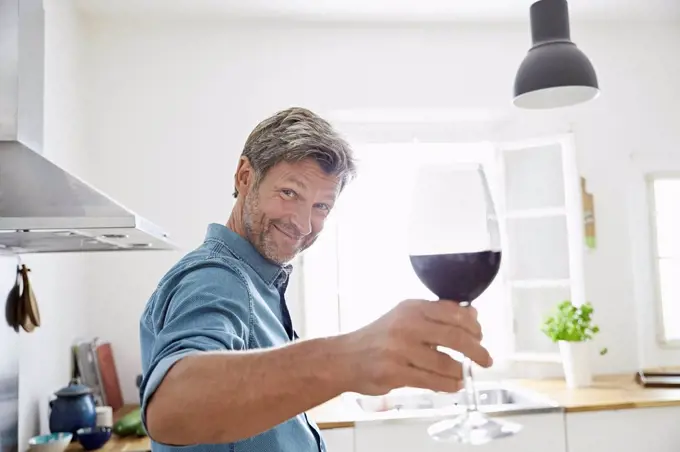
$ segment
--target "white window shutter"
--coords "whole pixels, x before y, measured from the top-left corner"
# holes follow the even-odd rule
[[[581,200],[580,177],[577,169],[573,135],[566,134],[530,140],[497,143],[502,197],[499,214],[502,221],[502,236],[505,242],[506,288],[510,302],[514,337],[513,359],[519,361],[548,362],[560,362],[557,346],[540,331],[543,321],[556,304],[564,300],[569,300],[578,305],[586,302],[583,270],[584,228]]]

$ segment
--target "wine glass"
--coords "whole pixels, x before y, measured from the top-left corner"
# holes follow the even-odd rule
[[[420,281],[440,299],[454,300],[467,307],[490,286],[499,271],[501,259],[501,249],[498,222],[483,168],[478,164],[441,164],[436,166],[424,166],[420,168],[415,180],[409,224],[409,252],[411,265]],[[521,425],[509,421],[491,417],[479,411],[477,396],[472,375],[472,364],[469,358],[463,357],[464,390],[466,397],[466,411],[457,417],[440,421],[430,426],[428,432],[433,439],[475,445],[484,444],[492,440],[514,435],[522,429]]]

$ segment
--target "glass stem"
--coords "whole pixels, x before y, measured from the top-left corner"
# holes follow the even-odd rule
[[[464,357],[463,364],[463,375],[464,389],[466,396],[466,404],[467,412],[474,412],[478,411],[478,396],[475,387],[472,372],[472,362],[468,357]],[[470,306],[471,302],[461,302],[459,306],[465,307]]]
[[[463,361],[463,367],[464,389],[466,396],[466,404],[467,412],[474,412],[478,411],[478,398],[474,383],[474,380],[472,374],[472,363],[469,358],[465,357]]]

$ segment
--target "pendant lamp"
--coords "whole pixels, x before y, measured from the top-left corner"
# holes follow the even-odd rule
[[[518,108],[537,110],[571,106],[591,100],[600,94],[596,73],[591,63],[584,53],[571,41],[568,5],[566,0],[539,0],[531,5],[530,14],[532,46],[520,66],[515,79],[513,104]]]

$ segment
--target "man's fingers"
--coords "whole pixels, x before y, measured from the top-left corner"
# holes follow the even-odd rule
[[[423,345],[409,354],[411,364],[415,367],[425,371],[439,375],[446,378],[450,378],[459,380],[462,379],[462,364],[446,354],[441,352],[430,346]]]
[[[408,386],[426,389],[441,392],[458,392],[463,386],[463,382],[459,379],[449,378],[412,366],[412,365],[405,369],[405,375]]]
[[[483,367],[490,367],[492,363],[491,357],[487,349],[483,347],[477,338],[470,335],[468,331],[459,327],[442,324],[431,323],[422,325],[420,331],[416,333],[427,344],[431,346],[441,346],[458,351],[462,354]]]
[[[422,312],[427,320],[431,322],[454,326],[462,328],[466,330],[473,336],[481,340],[482,336],[481,326],[477,320],[477,312],[475,308],[471,306],[461,306],[457,303],[449,301],[440,301],[425,303],[422,306]]]

